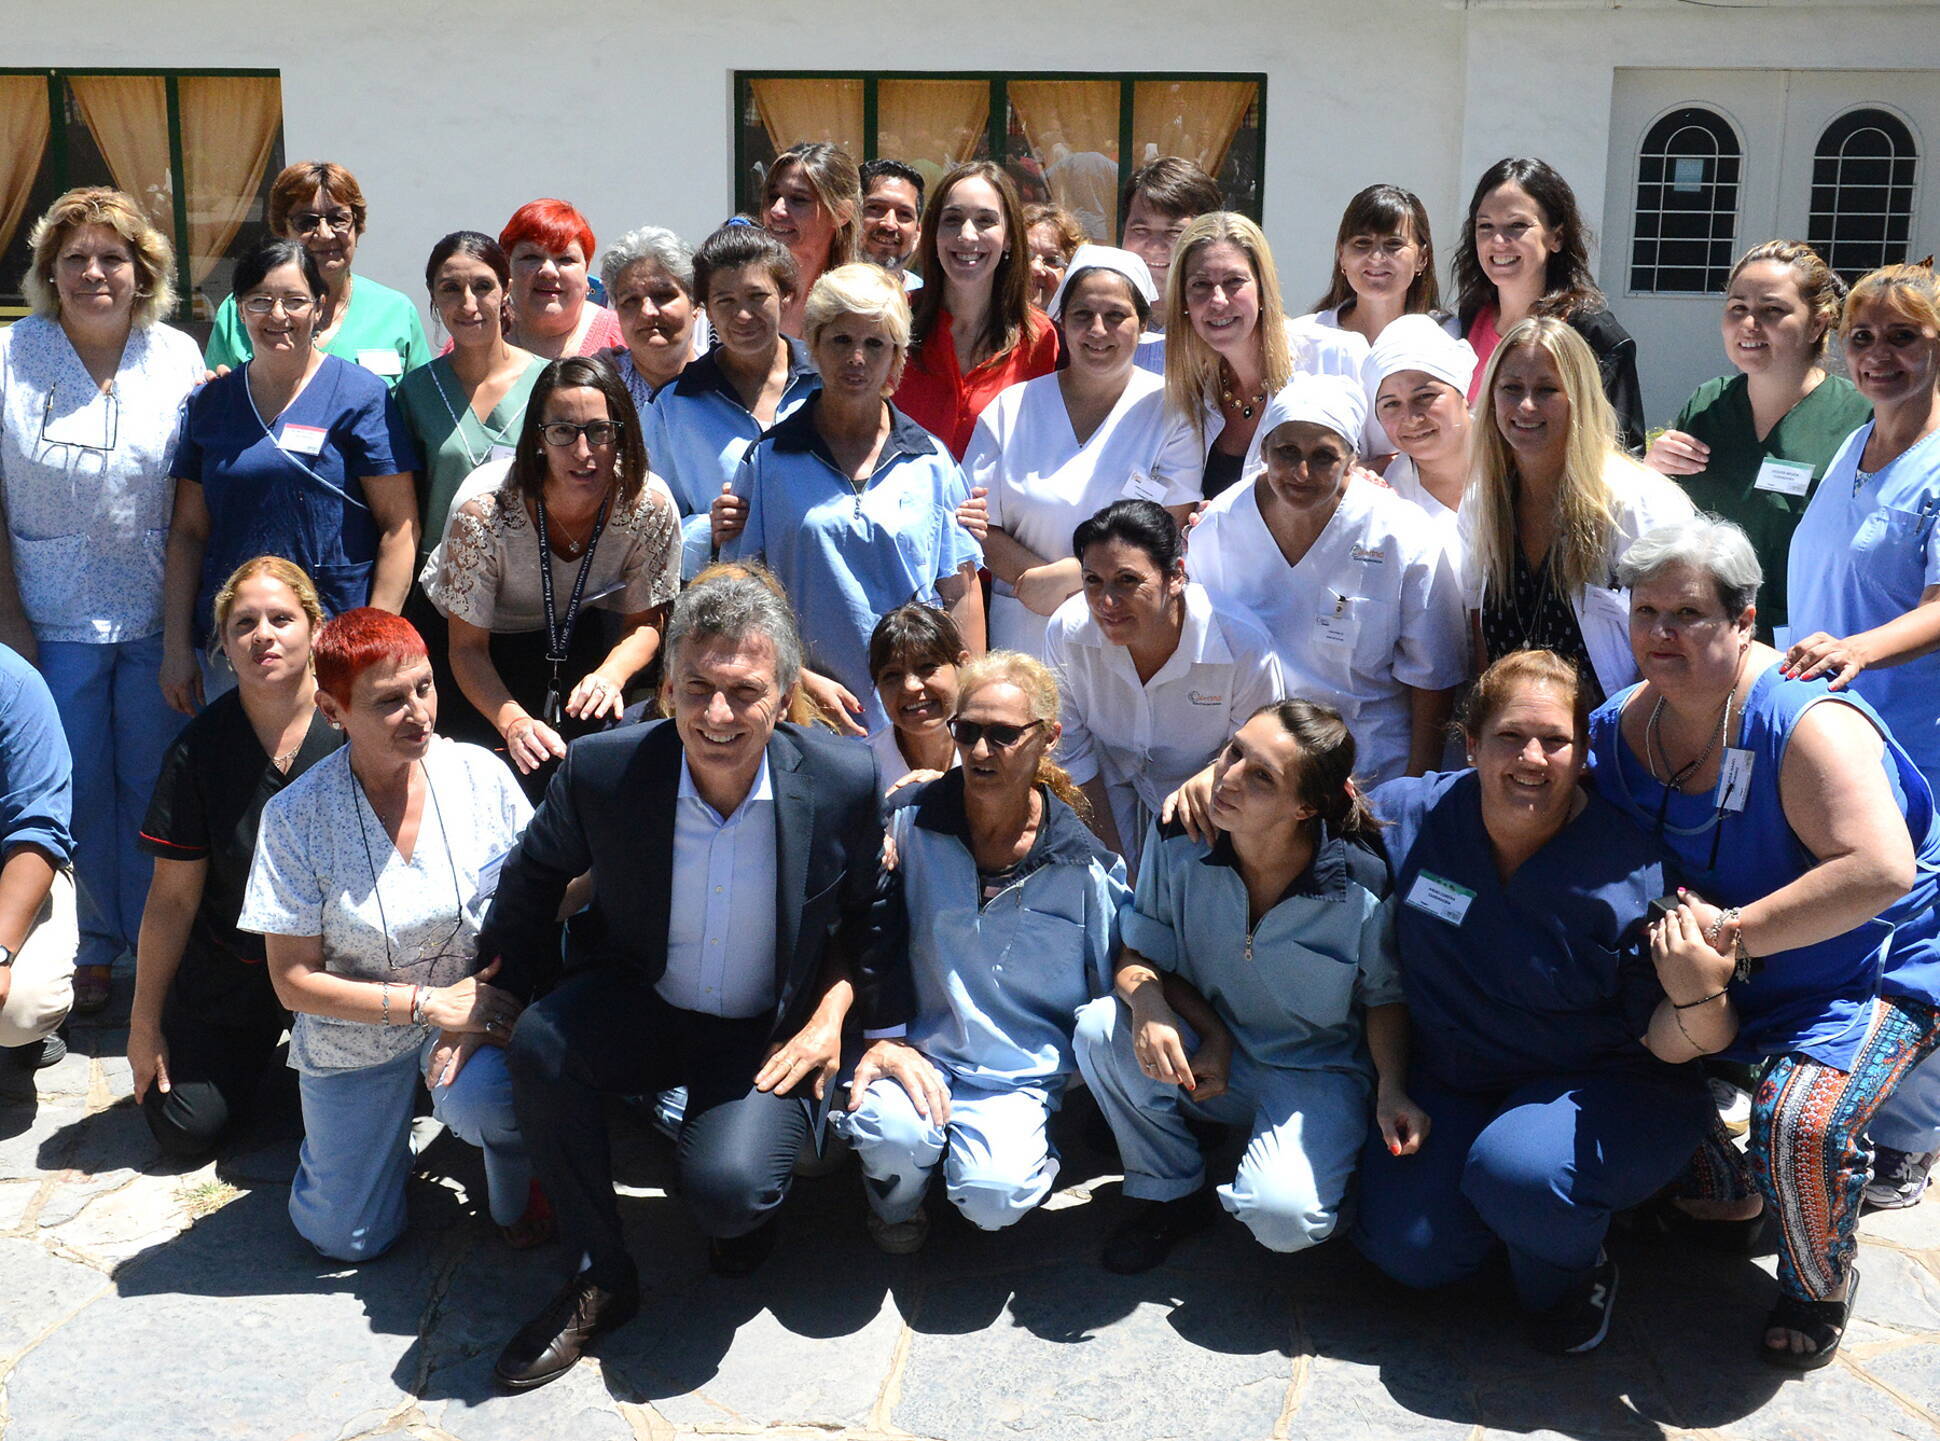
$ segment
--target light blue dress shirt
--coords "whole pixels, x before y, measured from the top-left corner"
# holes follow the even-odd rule
[[[689,579],[707,564],[712,550],[709,508],[724,484],[735,480],[744,453],[763,433],[764,427],[743,404],[736,389],[720,368],[715,351],[690,362],[675,380],[661,388],[641,417],[649,464],[671,489],[682,518],[682,579]],[[789,377],[776,412],[777,424],[792,414],[822,384],[805,345],[789,339]]]
[[[866,665],[869,638],[881,615],[912,600],[941,605],[937,583],[982,562],[981,546],[954,518],[970,491],[962,470],[936,437],[891,407],[890,428],[870,478],[860,489],[838,468],[815,427],[813,398],[749,447],[734,487],[749,504],[744,530],[721,547],[723,559],[761,557],[785,586],[813,667],[837,680],[864,703],[864,729],[873,730],[889,723]]]
[[[666,966],[655,988],[661,998],[677,1008],[736,1020],[772,1012],[776,999],[776,806],[766,754],[748,793],[732,813],[724,817],[699,795],[683,754],[676,801]]]

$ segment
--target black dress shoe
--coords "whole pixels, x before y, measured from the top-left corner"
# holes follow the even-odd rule
[[[1150,1201],[1113,1229],[1106,1239],[1100,1262],[1106,1270],[1123,1275],[1141,1274],[1161,1264],[1178,1242],[1210,1225],[1219,1213],[1215,1195],[1209,1185],[1183,1198],[1164,1201]]]
[[[728,1278],[738,1278],[750,1275],[765,1261],[774,1248],[777,1233],[775,1221],[771,1219],[742,1236],[727,1238],[711,1238],[709,1245],[709,1268],[713,1274]]]
[[[592,1338],[623,1325],[638,1312],[638,1285],[612,1291],[603,1290],[583,1272],[574,1276],[548,1303],[544,1310],[513,1337],[497,1361],[494,1374],[503,1386],[517,1391],[538,1387],[564,1374],[578,1361]]]

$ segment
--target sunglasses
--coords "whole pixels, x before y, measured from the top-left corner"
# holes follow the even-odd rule
[[[949,728],[955,742],[965,750],[973,749],[980,740],[987,740],[992,750],[1006,750],[1016,745],[1030,732],[1046,722],[1041,718],[1022,726],[1008,723],[981,723],[958,718],[951,721]]]

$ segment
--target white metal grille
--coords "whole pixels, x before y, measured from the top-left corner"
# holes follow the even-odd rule
[[[1905,261],[1908,251],[1918,165],[1917,145],[1903,120],[1881,109],[1858,109],[1838,117],[1825,129],[1815,150],[1807,238],[1833,269],[1850,281],[1879,266]]]
[[[1706,108],[1685,107],[1662,117],[1648,131],[1639,150],[1629,289],[1645,293],[1720,293],[1724,288],[1735,249],[1742,153],[1736,132],[1724,117]]]

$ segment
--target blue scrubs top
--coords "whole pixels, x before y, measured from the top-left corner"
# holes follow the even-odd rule
[[[240,563],[262,553],[281,556],[301,566],[315,581],[326,615],[368,604],[380,533],[363,493],[362,478],[412,472],[420,465],[415,442],[384,380],[338,357],[327,355],[315,375],[272,426],[259,417],[247,387],[248,363],[190,396],[174,467],[177,477],[201,484],[211,523],[193,617],[196,644],[207,638],[215,592]]]
[[[1840,637],[1875,628],[1917,607],[1925,588],[1940,584],[1940,432],[1930,435],[1868,477],[1857,470],[1874,425],[1870,422],[1854,431],[1828,466],[1792,536],[1788,569],[1790,637],[1795,640],[1819,630]],[[1865,670],[1850,684],[1880,715],[1934,790],[1940,790],[1940,655],[1938,651],[1895,666]]]
[[[1918,865],[1914,887],[1877,918],[1831,940],[1774,953],[1748,981],[1731,987],[1741,1029],[1725,1056],[1747,1062],[1795,1051],[1842,1070],[1851,1068],[1865,1035],[1871,1002],[1879,990],[1932,1004],[1940,997],[1940,828],[1929,789],[1910,759],[1862,697],[1829,691],[1826,680],[1785,680],[1776,663],[1754,679],[1743,703],[1737,746],[1752,753],[1749,790],[1742,811],[1724,812],[1712,795],[1669,794],[1620,738],[1621,709],[1635,686],[1614,696],[1592,715],[1589,729],[1598,791],[1677,854],[1684,883],[1715,905],[1745,906],[1789,884],[1817,864],[1785,819],[1778,783],[1786,749],[1799,720],[1815,703],[1851,704],[1880,729],[1886,740],[1885,774],[1908,825]]]
[[[1642,937],[1649,902],[1668,888],[1664,853],[1610,804],[1591,793],[1583,810],[1503,883],[1483,822],[1477,773],[1468,770],[1392,780],[1373,791],[1369,803],[1390,828],[1384,833],[1397,902],[1396,929],[1403,981],[1413,1023],[1411,1065],[1445,1089],[1498,1094],[1543,1078],[1612,1070],[1667,1074],[1674,1070],[1650,1054],[1640,1040],[1663,993]]]
[[[906,1039],[956,1079],[968,1079],[984,1090],[1055,1089],[1076,1069],[1073,1036],[1078,1008],[1109,991],[1119,943],[1118,916],[1130,898],[1121,858],[1108,852],[1070,808],[1040,785],[1043,816],[1034,845],[1000,892],[986,901],[971,846],[960,768],[933,782],[899,791],[890,820],[908,916],[909,959],[917,1006]]]
[[[868,640],[880,616],[911,600],[941,604],[936,584],[983,560],[980,544],[956,521],[955,510],[970,494],[960,466],[934,436],[892,407],[889,431],[870,477],[860,490],[836,464],[814,425],[816,399],[812,397],[747,450],[734,489],[749,504],[745,528],[722,547],[723,559],[761,557],[786,587],[812,667],[840,682],[864,703],[863,726],[872,731],[890,723],[868,673]]]
[[[42,848],[62,867],[73,864],[73,842],[71,832],[72,784],[71,752],[51,692],[39,672],[12,649],[0,644],[0,860],[19,846],[31,844]]]
[[[1135,898],[1120,915],[1125,945],[1195,987],[1233,1034],[1238,1048],[1260,1065],[1286,1069],[1350,1071],[1374,1079],[1364,1039],[1363,1008],[1404,1001],[1394,942],[1394,920],[1387,869],[1381,858],[1364,846],[1324,832],[1311,863],[1256,925],[1249,928],[1250,902],[1230,839],[1222,832],[1212,846],[1191,839],[1177,822],[1152,828],[1145,842]]]
[[[675,379],[655,393],[652,404],[641,416],[650,467],[672,490],[682,521],[682,579],[687,581],[707,565],[712,551],[710,507],[724,485],[735,480],[745,451],[763,434],[763,426],[744,406],[737,391],[720,368],[714,351],[691,361]],[[804,343],[789,338],[789,377],[776,413],[777,424],[792,414],[822,384]]]

